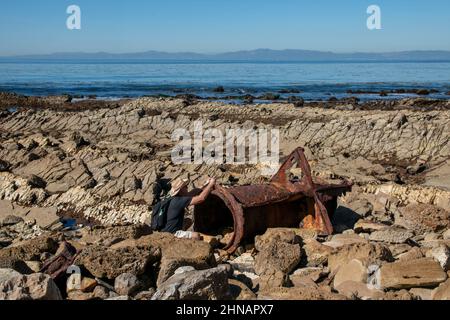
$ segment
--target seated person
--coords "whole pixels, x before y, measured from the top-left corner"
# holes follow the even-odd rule
[[[175,234],[176,237],[200,240],[201,238],[200,234],[195,232],[186,231],[182,231],[184,219],[185,209],[190,206],[194,206],[203,203],[207,198],[213,189],[216,182],[215,178],[210,178],[199,195],[193,196],[189,195],[188,188],[189,180],[185,179],[177,179],[172,183],[172,187],[170,191],[171,200],[167,212],[167,219],[166,224],[161,231]]]

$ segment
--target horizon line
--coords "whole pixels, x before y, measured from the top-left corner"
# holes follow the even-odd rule
[[[416,49],[406,50],[384,51],[340,51],[326,50],[304,49],[298,49],[288,48],[282,49],[260,48],[254,49],[245,49],[216,52],[201,52],[184,50],[178,51],[169,51],[154,49],[150,49],[143,51],[120,52],[100,51],[61,51],[46,53],[13,54],[0,54],[0,58],[17,58],[35,56],[44,56],[61,55],[76,54],[97,55],[101,54],[116,55],[126,55],[150,53],[169,54],[192,54],[204,56],[212,56],[235,53],[240,53],[262,51],[281,52],[292,51],[325,53],[330,54],[341,55],[364,54],[391,54],[414,53],[450,53],[450,49],[447,50],[443,49]]]

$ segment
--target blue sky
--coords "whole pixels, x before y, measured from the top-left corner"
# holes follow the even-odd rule
[[[123,1],[99,0],[15,0],[0,2],[0,55],[82,51],[89,52],[106,51],[115,53],[154,50],[171,51],[191,51],[207,53],[262,48],[283,49],[287,48],[321,50],[341,52],[374,51],[429,50],[433,49],[450,50],[450,0],[342,0],[169,0],[133,0]],[[66,27],[66,8],[72,4],[80,5],[82,13],[82,30],[69,31]],[[369,31],[366,26],[367,7],[372,4],[380,5],[382,14],[382,30]]]

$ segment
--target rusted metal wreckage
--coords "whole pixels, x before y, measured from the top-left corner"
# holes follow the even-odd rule
[[[194,231],[208,234],[219,231],[225,227],[232,227],[234,231],[231,239],[224,249],[231,253],[237,249],[242,241],[253,239],[255,235],[262,234],[269,228],[278,227],[300,227],[317,230],[319,233],[328,235],[333,233],[331,218],[337,206],[337,198],[351,190],[352,184],[348,181],[338,184],[329,184],[312,177],[310,166],[305,156],[304,148],[297,148],[288,157],[281,166],[279,170],[267,184],[240,186],[228,188],[217,185],[208,198],[204,203],[195,207],[194,212]],[[297,180],[290,179],[288,171],[296,165],[301,169],[302,175]]]

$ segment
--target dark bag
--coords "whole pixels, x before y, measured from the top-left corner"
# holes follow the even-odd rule
[[[167,220],[167,214],[170,203],[172,199],[172,197],[168,197],[159,202],[153,207],[151,225],[152,230],[156,231],[160,231],[165,227]]]

